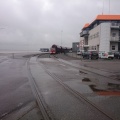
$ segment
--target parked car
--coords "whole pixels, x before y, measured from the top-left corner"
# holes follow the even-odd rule
[[[80,55],[80,50],[77,50],[77,55]]]
[[[77,53],[77,55],[83,55],[81,54],[85,51],[81,50],[78,50]]]
[[[114,53],[110,52],[106,52],[102,53],[100,58],[104,58],[109,59],[107,58],[113,59],[114,57]]]
[[[89,52],[85,52],[82,54],[83,58],[90,59],[98,59],[99,57],[98,52],[96,51],[87,51]]]
[[[119,59],[120,59],[120,52],[115,52],[114,54],[114,58]]]
[[[99,58],[103,58],[101,57],[104,56],[105,51],[99,51]]]

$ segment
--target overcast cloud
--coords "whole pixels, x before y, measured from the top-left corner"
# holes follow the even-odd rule
[[[104,0],[104,8],[103,5],[103,0],[0,0],[0,49],[9,50],[39,50],[39,48],[44,47],[49,47],[53,44],[61,45],[61,41],[62,41],[62,45],[65,46],[71,47],[72,46],[72,42],[78,42],[80,39],[79,34],[81,30],[85,23],[91,22],[95,19],[98,14],[102,14],[102,9],[104,14],[109,14],[109,0]],[[120,0],[110,0],[110,13],[113,14],[120,14],[120,8],[119,10]]]

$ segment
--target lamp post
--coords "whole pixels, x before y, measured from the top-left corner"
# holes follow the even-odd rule
[[[109,1],[109,15],[110,13],[110,0]]]
[[[62,36],[63,30],[61,30],[61,47],[62,45]]]

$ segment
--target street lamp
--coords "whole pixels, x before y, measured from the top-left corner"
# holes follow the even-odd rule
[[[61,30],[61,47],[62,45],[62,36],[63,30]]]

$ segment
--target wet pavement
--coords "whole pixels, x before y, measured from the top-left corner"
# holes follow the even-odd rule
[[[20,108],[20,109],[15,111],[8,115],[3,118],[3,120],[43,120],[43,118],[39,109],[35,102],[30,102],[29,104],[25,105],[25,106]]]
[[[120,61],[116,60],[111,61],[95,60],[94,61],[88,60],[82,60],[79,58],[75,58],[60,54],[55,57],[48,54],[44,55],[40,55],[38,59],[33,56],[29,63],[30,70],[35,81],[34,81],[38,90],[38,95],[41,94],[42,96],[42,100],[49,115],[53,118],[60,120],[60,119],[67,120],[94,120],[98,119],[102,120],[107,120],[111,119],[118,120],[120,119],[120,114],[119,116],[120,109],[119,105],[120,97],[120,84],[119,73],[120,69],[119,65]],[[30,55],[23,57],[17,53],[16,55],[10,54],[7,57],[1,54],[0,61],[0,119],[11,120],[12,117],[16,120],[19,118],[20,120],[35,119],[43,119],[43,118],[36,103],[36,99],[33,94],[32,89],[28,75],[28,70],[26,64]]]
[[[75,67],[72,67],[68,64],[64,63],[64,61],[61,62],[61,59],[59,62],[59,59],[54,61],[51,61],[54,59],[50,58],[52,59],[39,58],[41,64],[42,63],[47,69],[49,71],[56,76],[64,83],[74,90],[78,92],[88,99],[90,101],[96,105],[101,109],[107,114],[111,116],[112,118],[116,120],[120,119],[120,115],[119,114],[120,110],[119,106],[120,96],[120,84],[119,79],[113,79],[113,77],[111,77],[111,72],[108,72],[108,70],[104,68],[108,67],[105,67],[103,68],[107,71],[107,74],[110,78],[103,76],[102,77],[102,73],[106,72],[106,71],[101,71],[101,75],[100,75],[90,72],[90,68],[92,72],[92,69],[93,68],[89,67],[89,71],[81,70],[80,68],[80,64],[77,64],[78,61],[78,63],[81,61],[75,60],[74,61],[69,59],[70,62],[75,65]],[[115,73],[119,71],[119,67],[117,67]],[[78,66],[78,70],[76,67],[76,63]],[[110,63],[109,60],[106,66]],[[95,60],[94,62],[96,62]],[[118,60],[117,62],[119,62]],[[103,65],[105,66],[105,64]],[[112,71],[112,69],[110,70]],[[91,62],[92,64],[92,61]],[[114,67],[114,64],[113,65]],[[87,70],[87,67],[86,68]]]
[[[106,116],[97,110],[92,106],[91,105],[87,105],[87,103],[81,99],[80,101],[56,81],[53,77],[46,73],[47,71],[42,66],[43,63],[46,68],[47,68],[48,72],[49,70],[54,74],[59,71],[59,73],[61,73],[65,75],[68,71],[61,69],[63,65],[62,65],[58,63],[60,62],[50,58],[46,58],[40,59],[40,63],[39,64],[36,62],[36,58],[32,58],[30,62],[30,68],[33,76],[38,87],[38,88],[41,92],[46,104],[47,104],[48,108],[47,110],[51,112],[53,115],[55,119],[57,119],[62,120],[60,119],[69,120],[74,120],[72,119],[81,120],[81,119],[88,120],[93,120],[98,119],[109,120],[110,118]],[[87,113],[87,115],[85,114],[83,113]]]
[[[22,119],[20,120],[27,120],[28,118],[27,116],[30,116],[30,114],[32,115],[38,116],[34,114],[38,112],[39,112],[38,108],[34,107],[33,110],[30,111],[31,113],[28,111],[23,111],[23,109],[26,105],[30,107],[32,105],[28,103],[35,102],[36,105],[36,100],[32,92],[28,77],[26,63],[28,59],[29,58],[23,57],[22,58],[23,53],[22,55],[20,54],[14,55],[14,59],[11,55],[12,54],[0,54],[0,119],[2,120],[6,119],[9,120],[13,120],[13,116],[14,116],[14,120],[17,120],[18,118],[15,119],[16,113],[16,111],[21,111],[22,115],[26,113],[24,112],[28,112],[29,114],[29,115],[26,114],[24,118],[23,119],[20,115],[18,116]]]

